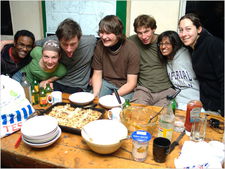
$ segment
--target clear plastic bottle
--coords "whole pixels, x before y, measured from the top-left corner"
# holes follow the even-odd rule
[[[174,128],[174,124],[175,116],[173,112],[172,106],[172,102],[170,101],[168,105],[165,108],[160,117],[159,124],[158,138],[159,137],[164,137],[170,140],[172,139],[172,136]]]
[[[26,80],[26,72],[22,72],[22,76],[21,85],[23,87],[25,94],[26,97],[30,102],[32,105],[32,100],[31,87],[30,83]]]

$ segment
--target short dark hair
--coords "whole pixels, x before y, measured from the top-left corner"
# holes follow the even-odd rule
[[[197,14],[192,13],[188,13],[186,14],[179,19],[178,26],[180,24],[181,20],[186,19],[190,19],[192,21],[193,25],[197,26],[195,27],[197,28],[202,27],[202,25],[198,16],[197,15]]]
[[[166,31],[162,33],[158,36],[157,45],[159,46],[160,43],[164,37],[168,37],[173,48],[173,50],[171,54],[169,54],[173,57],[174,57],[176,53],[183,45],[183,44],[177,32],[173,31]],[[168,62],[168,58],[161,53],[160,49],[158,50],[160,58],[160,59],[162,63],[166,63]]]
[[[22,36],[26,36],[31,38],[33,41],[33,45],[35,42],[35,38],[33,33],[27,30],[20,30],[19,32],[18,30],[14,36],[14,42],[17,42],[18,38]]]
[[[148,28],[155,29],[157,28],[156,21],[152,16],[148,15],[139,15],[134,21],[133,25],[134,27],[134,31],[137,32],[137,28],[139,27],[143,27]]]
[[[120,20],[118,16],[112,15],[108,15],[104,17],[99,23],[99,27],[98,34],[102,33],[100,32],[112,33],[116,35],[119,40],[123,40],[125,39],[125,35],[123,35],[123,24],[121,20]]]
[[[69,40],[76,36],[77,36],[78,39],[80,39],[82,35],[82,32],[79,24],[75,21],[69,18],[66,19],[60,23],[56,31],[56,34],[58,38],[58,40],[65,39],[65,40]]]

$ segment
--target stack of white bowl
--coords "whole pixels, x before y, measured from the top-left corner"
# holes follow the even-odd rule
[[[37,148],[41,148],[49,146],[55,142],[60,136],[61,134],[61,130],[56,119],[50,116],[44,115],[42,116],[36,116],[26,121],[23,125],[21,129],[22,137],[23,142],[28,145]]]

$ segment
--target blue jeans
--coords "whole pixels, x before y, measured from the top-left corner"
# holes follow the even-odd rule
[[[21,83],[22,77],[22,72],[19,71],[15,73],[12,77],[12,79],[13,79],[19,82],[20,83]]]
[[[103,79],[102,82],[102,84],[99,96],[100,97],[107,95],[112,95],[110,94],[114,93],[114,89],[118,90],[119,88],[114,85],[115,84],[110,83]],[[130,93],[121,97],[125,98],[123,99],[129,99],[130,101],[133,96],[133,92]]]

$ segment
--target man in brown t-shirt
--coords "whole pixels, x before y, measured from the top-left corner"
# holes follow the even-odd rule
[[[100,39],[97,44],[94,54],[92,65],[93,70],[94,70],[92,78],[93,91],[94,95],[100,97],[109,94],[113,93],[114,89],[118,90],[119,95],[124,97],[126,99],[131,99],[133,95],[133,90],[136,86],[137,82],[137,78],[139,71],[139,66],[140,56],[139,51],[134,42],[126,39],[122,32],[123,28],[122,23],[118,17],[113,15],[108,15],[101,20],[99,24],[99,32]]]

